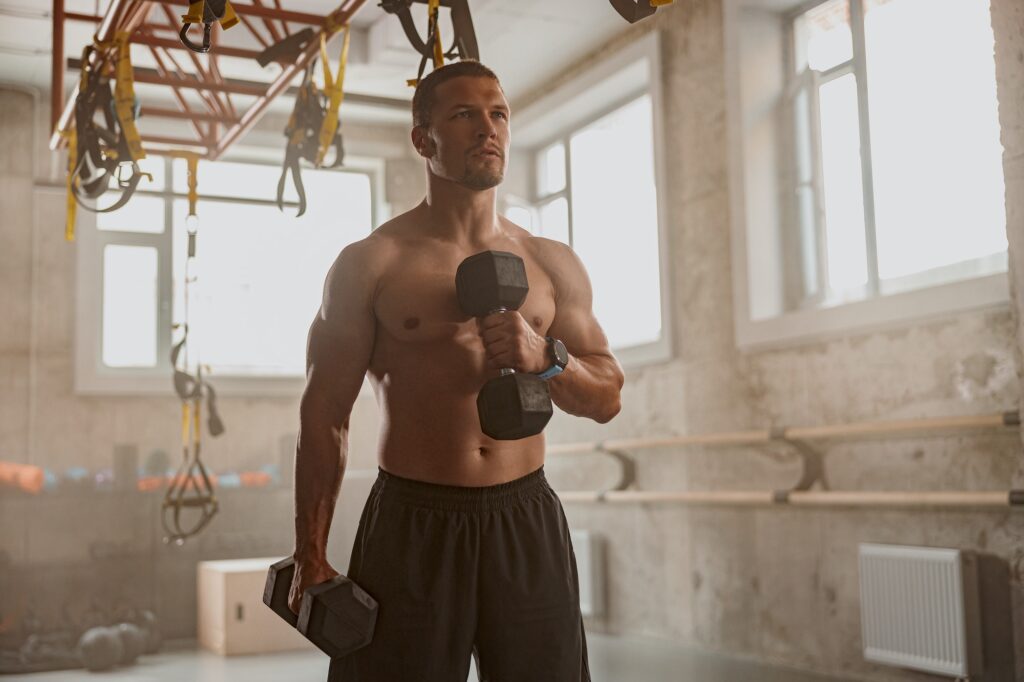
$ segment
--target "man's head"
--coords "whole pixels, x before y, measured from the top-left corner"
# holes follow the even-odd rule
[[[412,139],[418,153],[427,160],[433,174],[477,190],[491,189],[503,180],[510,139],[509,108],[499,81],[493,71],[476,61],[464,60],[441,67],[420,81],[413,98],[413,124]]]

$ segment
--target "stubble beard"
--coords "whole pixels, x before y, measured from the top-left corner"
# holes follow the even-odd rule
[[[460,179],[460,184],[474,190],[481,191],[493,188],[500,184],[503,180],[504,172],[504,166],[503,159],[497,171],[492,169],[486,164],[482,164],[473,169],[469,159],[467,159],[464,176]]]

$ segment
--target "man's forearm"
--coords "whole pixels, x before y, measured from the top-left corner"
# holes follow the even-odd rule
[[[548,382],[552,401],[562,410],[575,416],[591,418],[600,423],[605,423],[613,418],[621,408],[620,393],[623,382],[622,371],[615,359],[606,355],[588,355],[578,356],[570,355],[569,362],[563,371]]]
[[[300,431],[296,454],[294,484],[295,514],[295,554],[297,558],[326,561],[326,545],[347,459],[348,421],[339,429],[319,426],[311,427],[303,425]]]

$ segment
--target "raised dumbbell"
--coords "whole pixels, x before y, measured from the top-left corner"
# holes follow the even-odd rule
[[[510,368],[502,368],[500,376],[485,383],[478,396],[477,403],[481,429],[489,437],[500,440],[514,440],[536,435],[542,431],[552,416],[553,410],[547,383],[536,375],[516,372]],[[464,314],[476,317],[518,309],[524,302],[529,290],[524,263],[517,254],[499,251],[485,251],[466,258],[457,269],[456,278],[457,299]]]
[[[288,596],[295,572],[295,561],[290,557],[274,563],[268,572],[263,599],[264,603],[312,642],[322,651],[332,658],[342,657],[370,643],[372,639],[378,610],[377,602],[350,579],[341,575],[308,588],[304,592],[298,617],[288,607]]]

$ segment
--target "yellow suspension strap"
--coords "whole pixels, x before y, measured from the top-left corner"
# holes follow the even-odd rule
[[[173,385],[182,405],[182,461],[164,496],[162,521],[166,534],[164,541],[181,545],[188,538],[197,534],[207,526],[218,511],[219,505],[212,480],[201,458],[202,424],[202,404],[205,399],[209,412],[207,426],[211,435],[217,437],[225,430],[216,408],[216,395],[211,385],[203,378],[203,366],[197,362],[195,374],[188,373],[188,349],[190,284],[194,282],[190,266],[196,254],[195,230],[194,225],[189,228],[184,284],[185,318],[180,327],[184,329],[182,338],[172,349],[170,358],[173,369]],[[194,179],[198,155],[186,152],[176,152],[179,156],[188,159],[190,167],[190,177]],[[195,509],[200,516],[190,524],[183,524],[184,509]],[[190,178],[190,216],[194,214],[195,185]]]
[[[83,68],[78,95],[74,105],[74,126],[76,131],[77,151],[71,189],[78,203],[88,210],[95,212],[110,212],[118,209],[130,199],[142,177],[150,177],[139,169],[137,160],[146,157],[134,123],[136,111],[128,33],[119,33],[113,41],[95,43],[86,47],[83,53]],[[117,188],[122,194],[113,204],[101,209],[85,200],[96,200],[110,189],[110,180],[116,178]],[[113,73],[115,80],[115,94],[111,90],[110,78],[106,71],[107,61],[103,55],[113,56]]]
[[[72,186],[77,180],[74,173],[77,165],[77,134],[75,128],[60,133],[67,140],[68,154],[68,161],[66,183],[66,208],[65,241],[72,242],[75,238],[75,227],[77,203]]]
[[[277,203],[280,210],[284,211],[284,194],[288,176],[292,176],[298,200],[298,210],[296,217],[302,216],[306,208],[306,195],[301,176],[301,159],[322,167],[337,167],[342,165],[344,158],[342,135],[337,131],[339,107],[343,98],[343,85],[344,71],[347,59],[348,39],[347,27],[333,16],[329,16],[325,25],[326,34],[330,34],[334,27],[347,29],[338,74],[332,78],[326,58],[326,40],[321,40],[321,56],[324,61],[325,81],[325,92],[320,92],[314,83],[312,75],[316,63],[312,61],[306,71],[284,134],[288,138],[283,165],[277,188]],[[335,148],[335,157],[329,164],[325,163],[326,151],[333,144]]]
[[[315,165],[319,168],[323,163],[327,151],[335,140],[338,123],[338,113],[344,96],[343,85],[349,47],[350,28],[347,23],[343,28],[344,34],[337,76],[332,78],[326,47],[327,38],[325,34],[321,33],[320,49],[324,78],[324,94],[328,100],[328,107],[319,131],[318,148]],[[342,160],[337,158],[336,165]],[[339,156],[341,151],[339,146]]]
[[[182,545],[187,538],[197,535],[211,522],[220,508],[211,478],[200,456],[201,434],[201,403],[203,399],[201,394],[182,401],[182,431],[183,453],[182,463],[170,482],[164,497],[162,522],[165,532],[164,542]],[[191,524],[182,524],[185,509],[197,509],[200,517]]]
[[[223,30],[227,30],[240,22],[229,0],[195,0],[190,2],[187,14],[182,15],[183,26],[179,33],[179,37],[183,45],[194,52],[205,53],[210,52],[212,24],[219,22]],[[202,45],[192,43],[187,34],[191,25],[200,23],[204,25]]]
[[[668,5],[672,4],[675,0],[650,0],[650,5],[653,7],[659,7]]]
[[[432,61],[435,70],[442,67],[446,61],[461,59],[479,60],[480,56],[468,0],[444,0],[445,7],[449,9],[453,33],[451,46],[447,51],[443,48],[439,27],[439,14],[440,0],[381,0],[379,5],[386,13],[396,15],[411,46],[421,57],[417,78],[406,81],[409,86],[417,86],[424,73],[427,61]],[[420,36],[411,12],[411,6],[415,3],[427,4],[428,8],[428,22],[426,39]]]
[[[135,112],[136,102],[133,84],[133,72],[130,55],[130,36],[128,32],[118,32],[114,40],[117,51],[115,90],[115,108],[131,159],[120,159],[121,162],[131,161],[135,162],[146,157],[135,122]]]
[[[189,217],[197,217],[196,208],[198,200],[198,177],[197,173],[200,156],[197,152],[185,151],[170,151],[167,156],[186,160],[188,172],[188,189]]]
[[[430,50],[435,70],[444,66],[444,52],[440,33],[439,18],[439,12],[440,0],[428,0],[428,30],[425,44]],[[416,79],[407,79],[407,86],[416,87],[423,76],[427,59],[427,53],[423,54]]]

